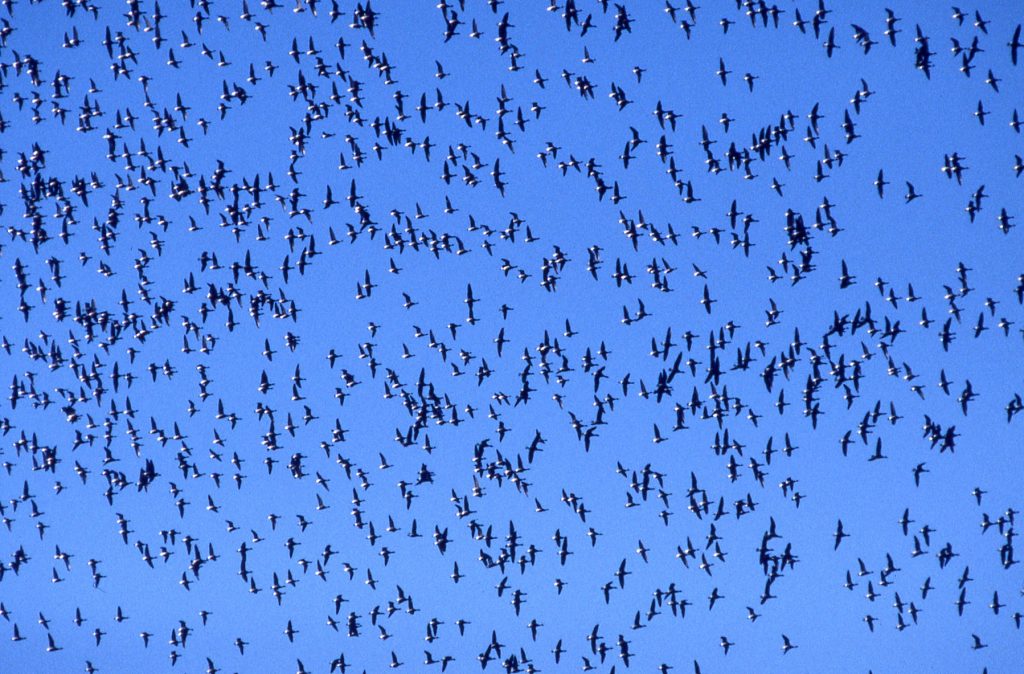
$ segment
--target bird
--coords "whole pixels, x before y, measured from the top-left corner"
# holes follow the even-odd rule
[[[849,534],[844,531],[843,526],[841,518],[837,523],[834,535],[834,550],[837,550],[840,544],[844,538],[849,537]]]
[[[142,641],[135,669],[201,662],[214,674],[226,648],[268,670],[324,671],[496,667],[510,672],[643,666],[700,671],[717,647],[775,670],[796,643],[849,659],[861,620],[872,640],[894,625],[924,671],[1005,652],[1008,636],[981,623],[1021,617],[1010,570],[1018,561],[1012,445],[1024,406],[1015,375],[1024,297],[1014,184],[1024,167],[1000,118],[1019,134],[1019,112],[999,102],[1020,87],[1021,24],[1009,9],[888,9],[819,0],[798,8],[753,1],[706,8],[687,2],[408,3],[336,2],[241,2],[234,15],[218,4],[127,3],[121,11],[88,1],[4,4],[0,124],[0,214],[3,218],[0,351],[7,385],[0,421],[0,522],[7,536],[0,571],[13,660],[39,672],[83,666],[75,628],[88,631],[87,672],[116,660],[126,622]],[[685,662],[671,636],[700,591],[720,622],[691,625]],[[732,602],[782,637],[781,655],[765,640],[738,639]],[[817,594],[837,602],[827,616],[794,599]],[[877,668],[899,668],[900,651],[880,648]],[[946,649],[920,648],[935,630],[953,635]],[[934,596],[947,597],[958,613],[927,609]],[[317,646],[345,634],[343,654]],[[572,631],[581,606],[594,628]],[[950,574],[912,571],[934,561]],[[787,611],[756,609],[781,599]]]

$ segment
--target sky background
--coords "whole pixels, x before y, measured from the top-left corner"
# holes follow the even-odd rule
[[[1021,418],[1007,422],[1006,404],[1022,391],[1021,232],[1000,232],[997,215],[1021,213],[1020,135],[1010,126],[1024,83],[1007,46],[1023,17],[1011,2],[971,6],[962,26],[938,3],[891,3],[900,29],[893,48],[885,36],[885,3],[830,3],[819,37],[810,26],[816,4],[782,2],[778,28],[753,25],[732,2],[709,3],[673,21],[657,2],[629,2],[631,29],[615,41],[616,6],[578,0],[579,14],[595,24],[585,36],[543,1],[451,4],[465,25],[446,43],[443,12],[429,2],[374,2],[375,31],[351,27],[355,3],[292,11],[236,2],[160,4],[162,46],[153,45],[155,5],[141,2],[138,28],[126,24],[125,5],[70,11],[56,2],[14,4],[4,24],[0,200],[4,230],[0,330],[11,351],[0,355],[0,378],[26,390],[7,410],[0,497],[10,524],[0,528],[1,601],[0,671],[177,671],[273,672],[327,672],[342,652],[354,671],[385,672],[394,651],[406,671],[430,671],[422,652],[455,657],[448,671],[476,671],[494,632],[505,657],[522,649],[538,671],[626,669],[615,642],[629,640],[629,671],[757,671],[1019,671],[1022,634],[1012,619],[1024,601],[1020,565],[1002,566],[998,526],[983,533],[979,523],[1021,509]],[[130,328],[107,350],[72,320],[76,303],[92,302],[120,321],[122,291],[146,325],[153,310],[140,295],[137,260],[145,253],[148,297],[174,301],[169,323],[139,341]],[[868,304],[877,323],[901,321],[898,339],[858,332],[829,336],[832,361],[861,359],[864,377],[849,410],[821,345],[835,314],[852,316]],[[409,448],[394,441],[413,422],[399,394],[384,398],[389,367],[414,399],[420,375],[451,401],[463,424],[429,422]],[[746,409],[719,424],[686,410],[686,429],[674,432],[674,403],[713,407],[706,344],[731,320],[717,391],[740,397]],[[784,232],[787,208],[811,223],[826,198],[841,232],[811,230],[814,269],[794,285],[779,259],[800,260]],[[730,172],[724,153],[789,112],[796,118],[788,138],[767,159]],[[725,555],[708,575],[697,568],[712,518],[687,511],[691,472],[715,508],[721,497],[729,514],[714,523]],[[25,196],[36,178],[59,181],[74,210],[66,245],[54,193],[35,200],[48,241],[34,249]],[[770,523],[800,561],[775,581],[767,604],[757,550]],[[400,144],[375,155],[373,119],[395,123],[395,92],[406,94],[402,138],[434,143],[430,160]],[[521,456],[530,494],[473,472],[474,446],[487,440],[483,463]],[[288,95],[303,76],[328,114],[310,124],[294,182],[287,174],[308,102]],[[672,513],[666,526],[655,489],[645,502],[616,471],[661,472]],[[760,373],[794,341],[794,329],[806,343],[790,376],[767,392]],[[604,367],[597,395],[616,397],[586,452],[570,420],[594,421],[594,371]],[[536,545],[534,565],[486,568],[478,553],[498,557],[512,522],[519,536],[517,555]],[[570,157],[596,160],[608,186],[617,181],[624,201],[600,200],[585,172],[557,168]],[[802,411],[811,347],[823,358],[817,428]],[[683,618],[645,616],[655,592],[672,584],[691,605]],[[480,158],[477,187],[464,184],[461,151],[450,185],[441,180],[446,154],[461,143]],[[258,173],[265,193],[233,234],[226,209]],[[295,302],[297,317],[249,317],[249,298],[261,291]],[[684,204],[654,149],[663,133],[697,201]],[[409,248],[405,214],[418,235],[461,237],[466,255]],[[573,367],[564,386],[539,371],[545,332]],[[925,417],[959,433],[955,452],[940,453],[921,433]],[[107,390],[99,400],[71,369],[74,335],[86,369],[96,365]],[[641,381],[650,392],[679,352],[684,366],[662,403],[637,395]],[[239,292],[231,331],[224,306],[201,318],[210,285]],[[118,190],[120,222],[109,254],[100,249],[98,226]],[[181,352],[185,318],[217,341],[209,353]],[[187,534],[220,556],[193,576],[182,537]],[[346,200],[352,183],[380,232],[345,236],[361,219]],[[730,244],[732,202],[751,223],[749,254]],[[207,214],[195,192],[221,165],[228,170]],[[950,308],[946,285],[963,313],[947,352],[938,338]],[[678,240],[660,244],[641,228],[636,250],[622,230],[641,219]],[[915,67],[915,25],[930,40],[931,77]],[[372,626],[370,612],[396,601],[400,585],[419,611],[382,614]],[[552,293],[539,283],[557,248],[568,258]],[[423,464],[434,474],[407,509],[398,482],[414,483]],[[505,11],[521,71],[494,42]],[[188,165],[192,194],[174,201],[170,168]],[[109,26],[138,60],[109,58],[102,41]],[[449,105],[421,122],[415,106],[437,88]],[[524,348],[532,357],[529,403],[500,405],[521,391]],[[977,36],[980,49],[966,78],[949,40],[968,47]],[[244,86],[250,98],[219,113],[224,83]],[[123,471],[129,483],[107,503],[103,470]],[[284,256],[294,266],[313,235],[318,256],[283,280]],[[513,151],[495,137],[503,87]],[[700,143],[704,126],[724,172],[709,174]],[[62,365],[30,359],[25,344],[62,350]],[[748,370],[729,371],[737,349],[761,341]],[[77,421],[68,421],[59,390],[81,388]],[[652,287],[651,261],[673,267],[667,293]],[[260,444],[270,426],[256,405],[273,407],[279,450]],[[391,84],[363,56],[363,43],[393,66]],[[897,631],[896,594],[922,611]],[[878,402],[883,411],[865,444],[856,427]],[[147,100],[184,130],[156,132]],[[610,653],[601,664],[586,638],[596,623]],[[562,80],[563,69],[594,84],[593,101]],[[966,168],[960,185],[939,170],[954,152]],[[231,275],[247,254],[268,282]],[[85,204],[70,192],[72,179],[99,180]],[[133,484],[148,459],[160,474],[146,492]],[[670,328],[674,344],[667,362],[648,353]],[[651,114],[659,102],[680,116],[674,132]],[[137,182],[160,148],[169,169],[147,168],[156,192]],[[574,492],[589,510],[585,524],[559,498]],[[814,180],[825,146],[846,156]],[[26,269],[28,317],[19,312],[18,261]],[[258,595],[237,574],[243,541]],[[278,605],[270,590],[274,574],[295,579]],[[643,141],[626,169],[620,159],[633,128]],[[743,447],[717,456],[711,445],[725,431]],[[294,188],[311,217],[288,217],[287,198]],[[80,109],[97,106],[92,132],[75,131]],[[963,209],[982,185],[987,196],[973,223]],[[853,23],[879,42],[866,55],[853,39]],[[467,103],[488,122],[467,127],[455,109]],[[815,148],[804,140],[815,104],[822,116]],[[686,568],[674,555],[689,537],[700,550]],[[56,471],[37,470],[42,447],[57,448]],[[611,276],[617,259],[637,278],[619,288]],[[385,248],[396,209],[405,245]],[[804,499],[798,508],[778,485],[791,476]],[[39,84],[13,65],[29,57],[39,62]],[[324,582],[313,573],[326,545],[334,550]],[[185,647],[167,644],[181,620],[192,630]],[[977,396],[965,416],[957,399],[969,379]],[[736,519],[730,504],[749,495],[757,510]],[[53,100],[55,74],[70,76],[70,94]],[[963,617],[955,605],[964,568],[970,569]],[[601,247],[597,281],[587,271],[588,247]],[[922,556],[910,556],[925,524],[934,530]],[[623,306],[634,316],[640,299],[651,316],[624,326]],[[474,513],[458,518],[451,493],[467,497]],[[608,95],[614,82],[632,101],[621,111]],[[151,379],[146,366],[167,361],[176,373]],[[138,378],[113,392],[113,366]],[[498,159],[507,185],[502,197],[489,174]],[[490,545],[471,536],[469,521],[494,532]],[[186,436],[161,446],[150,425]],[[855,114],[851,100],[864,81],[872,93]],[[443,555],[432,542],[435,525],[452,539]],[[843,114],[849,111],[860,137],[846,143]],[[530,464],[526,451],[538,430],[546,442]],[[364,529],[354,527],[352,489],[359,493]],[[46,162],[20,172],[36,143]],[[747,465],[753,456],[768,475],[762,488]],[[129,61],[130,77],[113,77],[111,60]],[[433,644],[423,640],[431,617],[443,622]],[[467,323],[466,284],[473,286],[475,324]],[[354,297],[367,272],[375,285],[369,298]],[[286,467],[295,453],[304,454],[302,479]],[[936,554],[949,543],[957,556],[943,569]],[[360,637],[345,635],[348,613],[358,615]],[[52,257],[62,260],[60,287],[49,277]],[[881,168],[889,184],[881,200],[873,183]],[[887,553],[899,569],[879,585]],[[851,536],[833,550],[837,519]],[[416,328],[448,346],[447,361]],[[512,215],[523,222],[513,238],[502,236]],[[215,253],[221,269],[200,269],[205,253]],[[68,302],[69,318],[52,315],[58,296]],[[526,599],[517,617],[509,598],[518,588]],[[629,572],[622,590],[613,577],[623,559]],[[560,565],[555,532],[573,553]],[[823,46],[833,27],[838,48],[829,59]],[[561,149],[544,164],[537,156],[550,142]],[[135,542],[151,547],[154,569],[145,564]],[[715,303],[709,315],[700,304],[705,283]],[[774,326],[764,320],[772,300],[782,312]],[[130,447],[129,421],[141,434],[138,454]],[[484,358],[493,374],[478,386],[476,374]],[[888,459],[868,462],[878,437]],[[898,521],[907,508],[914,523],[905,537]],[[49,653],[41,612],[60,651]],[[857,282],[839,288],[843,261]],[[117,512],[128,520],[128,545],[120,538]],[[114,161],[108,160],[107,130],[117,134]],[[347,136],[367,155],[357,168]],[[56,546],[72,555],[69,569],[53,556]],[[361,83],[361,105],[349,99],[352,80]],[[947,397],[938,386],[940,370],[953,382]],[[905,180],[923,197],[905,204]],[[295,401],[291,378],[299,366],[303,380]],[[847,430],[855,437],[846,457],[839,446]],[[76,431],[97,438],[73,450]],[[518,107],[529,121],[524,132],[513,124]],[[792,25],[797,9],[808,23],[805,34]],[[131,110],[136,128],[113,128]],[[216,418],[218,401],[239,423]],[[766,467],[762,451],[770,439],[776,452]],[[550,651],[560,639],[565,652],[557,665]],[[94,588],[90,558],[105,577]],[[76,28],[81,46],[61,48]],[[203,365],[210,397],[199,399]],[[10,570],[19,548],[30,561]],[[782,653],[783,633],[799,648]],[[199,291],[181,292],[190,273]],[[777,413],[780,386],[790,407]],[[981,311],[988,331],[973,335]],[[732,72],[722,86],[718,59]],[[598,365],[583,371],[588,348]],[[667,441],[651,443],[655,423]],[[328,186],[338,204],[323,208]],[[342,369],[361,383],[347,389]],[[332,442],[335,421],[348,433]],[[263,372],[275,388],[258,391]],[[210,17],[198,34],[195,13]],[[919,326],[922,307],[935,324]],[[348,479],[337,457],[355,466]],[[600,588],[616,584],[606,605]]]

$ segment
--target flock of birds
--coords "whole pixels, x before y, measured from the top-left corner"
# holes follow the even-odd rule
[[[902,644],[927,669],[1019,671],[1024,599],[1015,543],[1021,464],[994,458],[1021,436],[1024,254],[1015,231],[1023,168],[1020,115],[1004,101],[1021,94],[1022,27],[954,6],[942,25],[904,10],[753,0],[706,2],[444,0],[421,7],[352,0],[191,0],[185,3],[4,0],[0,28],[0,217],[6,234],[0,290],[0,373],[10,384],[0,429],[0,628],[3,671],[295,671],[299,673],[360,671],[838,671],[837,657],[885,671],[911,671],[891,649],[849,653],[843,643]],[[780,76],[757,50],[794,56],[853,91],[849,101],[808,99],[795,73]],[[886,122],[936,103],[963,133],[958,137],[926,127],[887,132]],[[892,223],[887,234],[846,216],[854,206]],[[900,99],[910,89],[932,92],[928,103]],[[908,137],[921,155],[898,156]],[[672,80],[682,67],[693,92]],[[963,234],[929,239],[932,227]],[[689,44],[719,45],[699,56]]]

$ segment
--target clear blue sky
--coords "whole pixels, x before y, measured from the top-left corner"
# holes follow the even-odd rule
[[[449,655],[448,671],[500,670],[515,655],[521,671],[609,671],[796,672],[1020,671],[1024,580],[1013,549],[1021,502],[1022,349],[1021,136],[1014,126],[1024,81],[1009,46],[1024,15],[1009,2],[964,7],[962,22],[942,3],[892,3],[896,45],[888,39],[885,3],[779,2],[777,26],[728,1],[670,13],[658,2],[575,2],[579,18],[566,31],[566,2],[387,2],[300,6],[234,2],[89,5],[48,1],[0,9],[2,249],[0,378],[10,384],[3,422],[0,547],[0,671],[13,672],[125,671],[328,672],[340,654],[353,671],[432,671]],[[761,547],[774,521],[766,568],[778,567],[766,602]],[[678,357],[679,366],[660,401],[656,391]],[[953,452],[928,437],[952,429]],[[691,605],[674,618],[668,591]],[[588,162],[608,189],[600,199]],[[806,238],[786,225],[802,218]]]

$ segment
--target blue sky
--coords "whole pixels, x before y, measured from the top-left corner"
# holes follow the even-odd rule
[[[1024,86],[1008,45],[1023,17],[1007,3],[965,8],[962,26],[948,6],[890,3],[900,31],[889,45],[884,3],[782,3],[778,27],[754,24],[731,2],[668,14],[658,2],[627,4],[629,31],[614,39],[619,6],[578,0],[579,22],[566,31],[564,4],[526,3],[372,3],[373,33],[352,18],[367,5],[276,7],[228,2],[131,7],[15,3],[8,12],[2,55],[3,247],[0,377],[9,382],[2,496],[0,659],[3,671],[122,671],[327,672],[342,653],[351,671],[384,672],[396,657],[405,671],[432,671],[423,650],[459,673],[517,657],[522,671],[576,671],[588,660],[599,671],[782,671],[1015,671],[1024,581],[1009,555],[1020,498],[1020,417],[1006,418],[1021,390],[1022,256],[1013,220],[1020,211],[1020,134],[1011,126]],[[759,549],[774,521],[770,555],[799,558],[773,581],[768,602]],[[940,452],[922,431],[926,419],[956,433],[955,451]],[[751,138],[783,123],[788,134],[759,159]],[[930,78],[915,66],[915,28],[929,41]],[[791,246],[786,213],[802,216],[810,237]],[[710,511],[699,518],[688,508],[692,474]],[[680,369],[660,403],[653,391],[679,355]],[[752,153],[748,170],[729,167],[729,146]],[[197,540],[203,562],[196,578],[183,537]],[[645,500],[632,483],[647,467],[654,485]],[[592,159],[609,190],[601,200],[586,166]],[[660,140],[676,165],[680,191],[657,152]],[[829,328],[870,311],[878,331],[864,325]],[[595,625],[608,653],[603,663],[587,639]],[[817,422],[805,413],[804,392],[813,379]],[[693,604],[675,618],[663,592]],[[145,490],[136,486],[148,460],[158,474]],[[963,170],[961,182],[941,171],[954,154]],[[675,129],[652,114],[658,105],[678,116]],[[685,567],[675,554],[691,540],[697,552]],[[507,11],[509,50],[494,41]],[[945,350],[939,337],[948,318],[956,339]],[[878,41],[865,54],[853,24]],[[384,122],[401,127],[394,146],[383,138]],[[633,281],[615,283],[616,263],[627,265]],[[457,13],[462,24],[446,43],[445,23]],[[796,283],[790,275],[804,253],[811,261]],[[722,364],[718,382],[706,377],[714,354]],[[579,95],[578,76],[594,85],[593,99]],[[572,421],[594,433],[588,452]],[[750,499],[757,507],[737,518],[734,503]],[[239,574],[242,544],[254,587]],[[769,392],[763,375],[773,359],[778,368]],[[984,193],[973,223],[964,207]],[[864,442],[857,430],[878,406]],[[167,643],[184,623],[188,643]],[[502,114],[511,149],[496,135]],[[490,174],[500,162],[504,196]],[[838,519],[849,536],[834,547]],[[93,129],[75,130],[84,109]],[[730,369],[748,348],[749,367]],[[584,504],[585,523],[565,500]],[[442,555],[434,528],[450,539]],[[249,308],[264,298],[258,324]],[[793,354],[788,379],[778,363]],[[967,381],[975,395],[961,411]],[[686,428],[673,430],[682,405]]]

